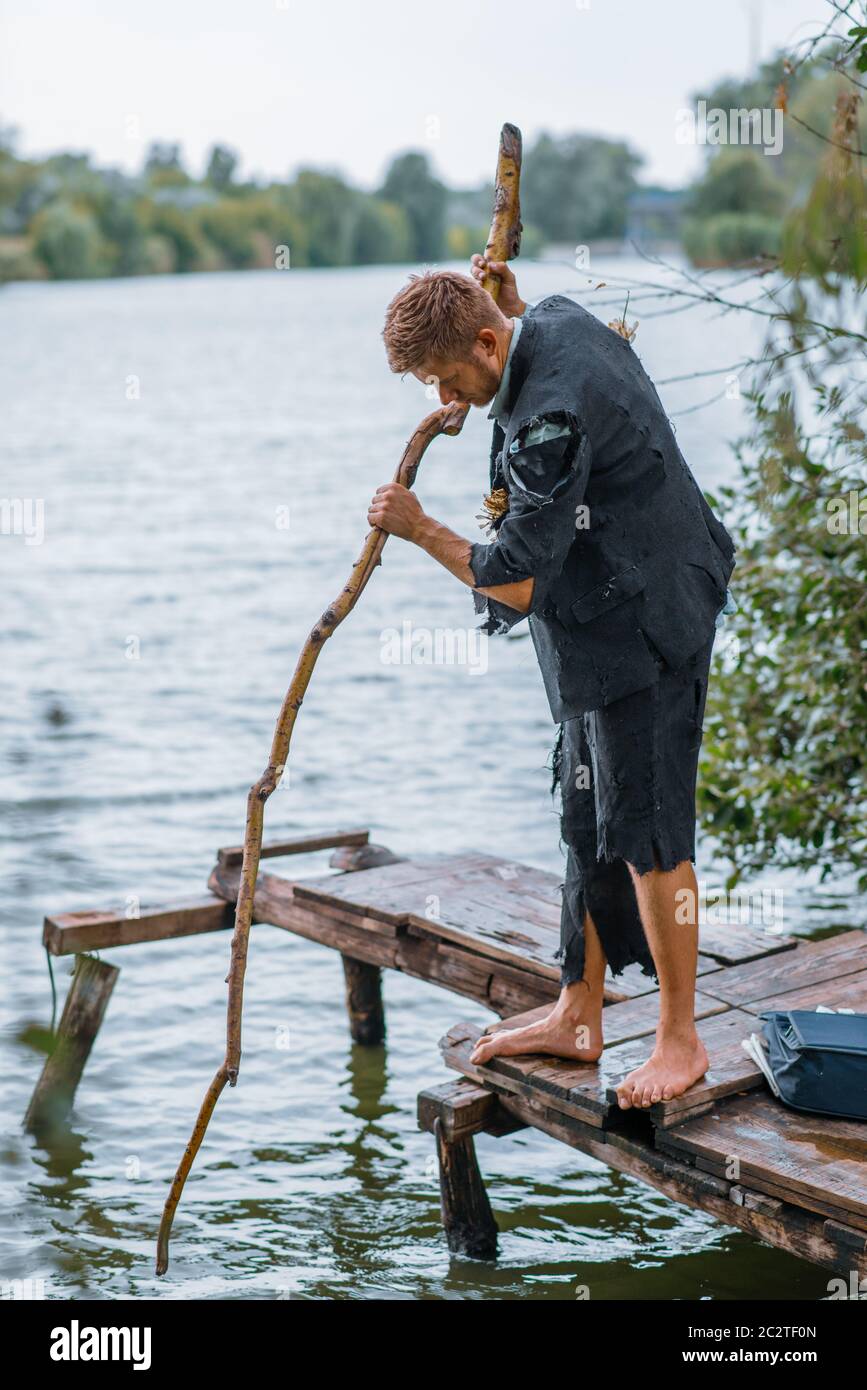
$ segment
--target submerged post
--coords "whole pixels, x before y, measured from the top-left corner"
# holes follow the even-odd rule
[[[74,973],[52,1050],[46,1061],[25,1116],[24,1127],[31,1132],[54,1127],[65,1121],[72,1107],[75,1094],[119,973],[119,968],[88,955],[76,955]]]
[[[472,1134],[448,1140],[439,1116],[434,1123],[439,1173],[441,1216],[449,1250],[453,1253],[486,1260],[495,1259],[497,1251],[498,1230],[478,1164]]]

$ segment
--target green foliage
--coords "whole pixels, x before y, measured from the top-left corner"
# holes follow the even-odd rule
[[[177,143],[155,142],[150,145],[144,164],[144,173],[150,184],[155,187],[175,187],[185,185],[189,180],[181,165],[180,147]]]
[[[352,237],[356,216],[356,193],[336,175],[323,174],[306,168],[299,173],[291,190],[290,205],[295,215],[305,228],[308,243],[307,258],[310,266],[340,266],[350,264]]]
[[[405,214],[410,230],[412,259],[429,263],[442,259],[445,246],[445,221],[447,198],[447,188],[431,173],[427,154],[415,152],[407,152],[392,161],[378,196],[402,209]]]
[[[735,616],[737,659],[711,689],[705,723],[704,770],[698,796],[704,827],[716,835],[737,876],[775,864],[801,868],[820,866],[825,877],[836,867],[857,868],[867,886],[867,614],[867,454],[857,412],[867,404],[862,393],[855,403],[843,388],[816,384],[813,405],[820,413],[812,437],[799,421],[791,393],[751,397],[756,434],[742,454],[744,465],[740,486],[722,494],[737,518],[738,563],[732,580],[740,610]],[[856,528],[836,533],[828,528],[853,522]]]
[[[106,274],[110,264],[109,249],[100,232],[96,218],[91,213],[65,201],[58,201],[43,209],[33,221],[33,246],[35,255],[51,277],[66,279],[91,278]]]
[[[704,177],[693,189],[687,202],[686,211],[695,218],[704,218],[727,212],[781,216],[786,206],[786,191],[772,172],[773,160],[754,150],[741,147],[731,147],[723,150],[712,160]]]
[[[779,219],[754,213],[723,212],[703,220],[691,219],[685,223],[683,233],[684,248],[694,264],[703,267],[735,266],[758,258],[775,256],[779,250],[781,238],[781,223]]]
[[[839,146],[854,143],[859,99],[854,92],[839,101],[832,137],[804,206],[791,214],[784,231],[786,283],[773,299],[779,313],[749,397],[752,416],[751,436],[740,444],[741,475],[737,486],[722,491],[739,549],[732,584],[740,608],[733,620],[735,652],[709,696],[698,804],[704,827],[715,835],[733,867],[733,879],[775,865],[804,869],[818,867],[824,878],[838,871],[857,871],[861,888],[867,888],[867,491],[867,386],[863,302],[867,279],[867,227],[862,176],[854,155]]]
[[[237,156],[232,150],[225,146],[217,144],[212,147],[206,168],[205,181],[220,192],[225,192],[232,184],[238,161]]]
[[[816,184],[826,141],[832,137],[836,101],[852,89],[842,74],[829,70],[832,53],[822,51],[790,73],[781,56],[762,66],[756,76],[744,82],[727,80],[702,96],[710,110],[767,109],[779,104],[778,85],[783,76],[786,88],[782,151],[770,157],[754,146],[709,146],[710,157],[704,173],[692,188],[687,203],[683,246],[692,260],[703,267],[736,264],[759,254],[773,254],[780,249],[786,210],[802,205]],[[863,108],[855,120],[860,148],[867,146],[867,114]],[[746,221],[720,220],[723,214],[736,214]],[[821,211],[814,207],[815,218]]]
[[[205,268],[219,268],[219,262],[203,236],[199,226],[199,218],[170,203],[148,202],[142,206],[148,231],[162,238],[173,247],[174,270],[183,273]]]
[[[837,118],[834,130],[835,143],[827,150],[821,172],[811,189],[802,212],[789,220],[785,232],[782,262],[783,268],[793,275],[807,274],[818,283],[826,294],[837,295],[840,275],[862,286],[867,280],[867,194],[863,173],[856,160],[840,147],[856,148],[861,137],[857,119],[859,103],[855,96],[841,91],[836,104]]]
[[[585,243],[592,239],[621,237],[625,232],[628,197],[636,188],[635,173],[642,160],[625,143],[590,136],[572,135],[556,138],[543,133],[526,153],[522,173],[522,203],[532,211],[534,222],[546,238],[560,242]]]
[[[364,198],[358,200],[350,250],[351,264],[371,264],[409,261],[412,257],[413,234],[406,212],[397,205],[378,198]]]
[[[249,267],[255,263],[257,255],[255,210],[249,207],[242,201],[228,198],[202,208],[199,217],[199,226],[204,236],[221,254],[227,267],[242,269]]]

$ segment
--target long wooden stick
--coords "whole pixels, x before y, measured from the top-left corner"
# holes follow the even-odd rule
[[[168,1248],[174,1213],[220,1094],[227,1083],[236,1085],[240,1064],[243,991],[248,945],[261,850],[265,803],[276,787],[285,768],[292,732],[316,662],[325,641],[353,608],[379,562],[388,533],[376,527],[368,535],[351,576],[338,598],[326,609],[305,642],[277,720],[268,765],[249,791],[243,857],[228,978],[227,1033],[226,1055],[205,1096],[166,1200],[158,1236],[156,1272],[160,1276],[168,1269]],[[520,247],[519,179],[521,158],[521,135],[517,128],[506,123],[501,130],[493,218],[485,256],[502,261],[517,255]],[[411,489],[424,451],[438,434],[457,435],[462,427],[469,407],[453,404],[434,411],[423,420],[408,443],[393,479]],[[483,287],[497,300],[500,287],[500,277],[487,275]]]

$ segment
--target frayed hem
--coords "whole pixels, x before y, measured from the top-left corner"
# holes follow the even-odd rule
[[[637,956],[626,962],[614,965],[609,961],[606,962],[613,980],[615,980],[629,968],[634,965],[639,965],[643,975],[652,980],[658,985],[659,979],[655,966],[653,968]]]
[[[696,856],[694,834],[688,846],[667,831],[639,829],[629,836],[625,844],[611,846],[606,828],[603,824],[597,831],[597,862],[611,863],[620,858],[641,877],[656,869],[665,872],[671,872],[681,864],[688,861],[694,864]]]

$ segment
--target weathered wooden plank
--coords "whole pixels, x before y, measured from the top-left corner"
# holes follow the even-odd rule
[[[562,876],[518,861],[505,860],[491,856],[488,863],[465,869],[460,872],[460,880],[470,885],[482,885],[536,898],[549,905],[560,906]]]
[[[140,908],[138,916],[128,917],[123,910],[88,911],[51,914],[44,919],[43,943],[52,955],[60,956],[160,940],[171,939],[229,929],[233,926],[234,914],[221,897],[209,895],[172,904]]]
[[[444,1063],[474,1080],[477,1084],[488,1086],[506,1094],[514,1094],[540,1105],[556,1105],[558,1111],[601,1129],[604,1118],[597,1109],[584,1103],[581,1097],[576,1102],[568,1095],[558,1094],[554,1097],[535,1083],[534,1072],[546,1070],[551,1059],[543,1057],[529,1058],[495,1057],[481,1067],[470,1062],[470,1055],[482,1030],[472,1025],[465,1025],[465,1031],[458,1039],[452,1031],[440,1042]],[[587,1063],[588,1068],[593,1068],[596,1064]]]
[[[740,1010],[731,1009],[723,1014],[700,1020],[697,1030],[708,1054],[710,1065],[706,1075],[679,1096],[653,1105],[647,1111],[655,1125],[662,1128],[681,1123],[693,1111],[704,1110],[724,1097],[765,1085],[762,1073],[741,1047],[741,1040],[755,1029],[754,1018]],[[607,1099],[616,1106],[616,1085],[631,1071],[640,1065],[648,1056],[647,1040],[636,1039],[605,1051],[600,1061],[600,1080],[605,1080]]]
[[[867,968],[832,980],[825,980],[794,990],[789,990],[740,1006],[747,1012],[756,1015],[766,1010],[781,1010],[798,1009],[815,1010],[820,1004],[837,1009],[848,1008],[860,1012],[867,1012]],[[754,1031],[761,1031],[761,1022]]]
[[[554,976],[547,978],[501,961],[488,962],[491,972],[488,999],[488,1007],[502,1018],[520,1013],[528,1008],[548,1006],[558,997],[560,990],[558,979]]]
[[[505,862],[458,875],[459,881],[471,887],[475,882],[486,887],[478,896],[485,901],[493,900],[492,892],[509,894],[531,908],[533,897],[540,897],[552,910],[545,919],[559,924],[559,913],[562,897],[561,883],[556,876],[520,863]],[[706,917],[699,923],[699,952],[719,964],[734,964],[778,953],[796,947],[799,938],[765,932],[735,922],[723,923],[709,922]]]
[[[773,1215],[780,1215],[784,1206],[784,1202],[777,1198],[770,1197],[765,1194],[756,1192],[744,1187],[739,1184],[735,1184],[731,1187],[729,1195],[731,1200],[737,1204]]]
[[[349,914],[344,921],[320,904],[312,906],[309,899],[295,897],[291,883],[276,875],[260,874],[257,881],[253,919],[255,923],[266,922],[327,946],[361,961],[396,970],[441,986],[483,1004],[489,1004],[495,966],[467,950],[430,938],[421,939],[395,933],[394,925]],[[208,883],[214,892],[233,902],[238,892],[239,870],[224,871],[217,866]],[[527,995],[519,1002],[525,1006],[537,1003],[539,982],[529,975]],[[510,987],[518,996],[520,979],[517,971]]]
[[[313,852],[322,849],[366,844],[369,838],[369,830],[365,828],[309,832],[300,835],[265,841],[261,848],[260,859]],[[243,859],[243,844],[219,848],[218,853],[218,863],[225,868],[241,867]]]
[[[833,1220],[829,1219],[824,1222],[823,1228],[827,1237],[842,1246],[867,1254],[867,1230],[860,1230]]]
[[[335,910],[329,898],[313,908],[308,896],[295,894],[296,884],[277,875],[263,874],[258,876],[254,907],[254,921],[292,928],[296,904],[302,908],[316,911],[322,916],[323,924],[333,924],[394,938],[401,927],[400,917],[368,916],[361,912],[345,911],[339,901]],[[240,868],[226,869],[217,864],[211,874],[207,885],[213,893],[232,903],[237,900],[240,878]]]
[[[469,1053],[483,1029],[471,1024],[464,1025],[458,1037],[452,1029],[440,1043],[446,1063],[480,1080],[491,1072],[518,1091],[593,1125],[604,1128],[619,1112],[613,1087],[649,1054],[657,1022],[658,1001],[652,996],[606,1006],[603,1012],[605,1051],[595,1064],[540,1055],[497,1057],[480,1068],[469,1062]],[[651,1109],[657,1123],[674,1123],[685,1114],[710,1107],[719,1094],[742,1088],[755,1076],[754,1084],[761,1084],[761,1074],[749,1063],[738,1042],[749,1030],[750,1019],[739,1018],[725,1029],[708,1026],[707,1019],[716,1024],[729,1014],[728,1007],[697,991],[695,1019],[705,1021],[706,1043],[714,1065],[706,1084],[691,1088],[685,1096]],[[549,1011],[549,1005],[507,1019],[508,1031],[536,1021]]]
[[[492,905],[463,897],[434,885],[432,915],[410,909],[409,922],[415,933],[464,944],[493,961],[520,962],[534,973],[559,983],[560,971],[559,964],[554,958],[559,939],[553,928],[516,918]]]
[[[710,923],[700,918],[699,927],[699,948],[701,953],[712,958],[722,965],[733,965],[771,956],[793,949],[798,945],[798,937],[776,934],[735,923]]]
[[[617,1002],[658,993],[658,985],[651,976],[646,975],[638,963],[634,963],[626,967],[617,977],[612,975],[610,967],[606,968],[605,979],[605,998]],[[697,977],[703,977],[719,971],[721,967],[716,960],[699,952],[697,963]]]
[[[860,1229],[867,1228],[867,1127],[858,1122],[796,1113],[762,1092],[728,1101],[709,1115],[656,1135],[656,1144],[667,1151],[692,1158],[696,1165],[717,1173],[731,1172],[736,1161],[738,1183],[818,1212]]]
[[[817,942],[803,942],[794,949],[783,954],[720,970],[702,985],[705,990],[733,1006],[739,1007],[822,983],[831,985],[842,977],[862,971],[867,963],[867,934],[859,930],[854,930]]]
[[[807,1259],[847,1278],[853,1268],[862,1277],[867,1276],[867,1253],[829,1236],[824,1220],[811,1212],[785,1203],[779,1216],[730,1201],[724,1179],[706,1183],[700,1174],[676,1155],[669,1155],[670,1162],[661,1164],[636,1141],[613,1130],[600,1130],[519,1095],[503,1093],[500,1097],[502,1108],[520,1120],[653,1187],[684,1206],[709,1213],[725,1223],[800,1258]]]
[[[419,855],[399,862],[365,870],[361,876],[336,874],[328,877],[296,880],[292,885],[297,896],[338,907],[345,911],[362,915],[381,916],[388,920],[405,920],[408,914],[409,896],[407,890],[413,885],[430,885],[429,892],[435,892],[438,885],[447,883],[450,874],[462,866],[489,861],[492,857],[474,852],[458,856],[442,854]],[[415,896],[416,903],[423,890],[418,890]]]

